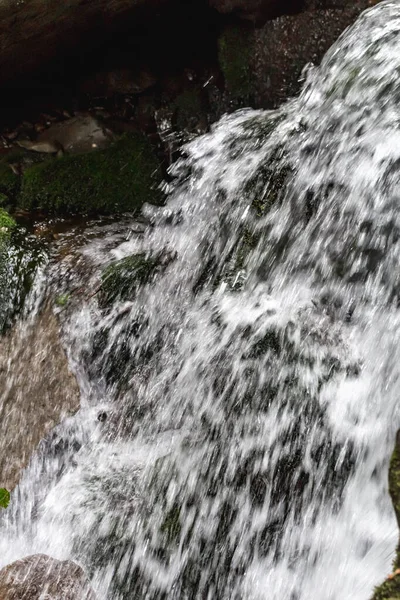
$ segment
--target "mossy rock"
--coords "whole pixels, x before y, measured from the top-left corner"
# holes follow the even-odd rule
[[[124,135],[107,149],[83,155],[67,155],[61,158],[54,158],[26,169],[22,177],[22,186],[18,201],[20,207],[30,210],[39,208],[53,214],[76,214],[89,213],[110,214],[136,211],[146,202],[159,204],[162,200],[162,194],[159,188],[162,178],[160,166],[151,146],[146,138],[140,135]]]
[[[395,448],[391,458],[389,472],[389,490],[394,508],[398,524],[400,528],[400,430],[397,435]],[[372,600],[400,600],[400,572],[391,579],[387,579],[383,584],[376,588]],[[397,549],[396,556],[393,566],[393,572],[400,568],[400,543]]]
[[[251,63],[252,33],[245,25],[228,25],[223,31],[218,41],[218,54],[219,64],[224,77],[226,90],[229,97],[233,100],[246,102],[250,100],[253,92]]]
[[[165,517],[161,525],[160,530],[165,536],[168,544],[178,541],[181,533],[182,528],[180,520],[180,507],[175,503],[168,512]]]
[[[70,299],[70,295],[67,293],[65,293],[60,295],[55,298],[55,305],[61,308],[65,307],[68,303]]]
[[[19,191],[20,187],[20,179],[12,170],[8,163],[4,160],[0,162],[0,204],[3,205],[7,203],[13,204],[15,201]]]
[[[193,87],[186,90],[176,97],[172,105],[174,109],[174,119],[178,128],[181,130],[195,131],[201,129],[206,121],[206,111],[203,104],[202,89],[197,87]]]
[[[127,257],[109,265],[102,273],[102,281],[99,295],[100,303],[104,306],[109,305],[118,300],[127,300],[132,299],[136,290],[141,286],[149,282],[161,267],[161,261],[159,256],[155,257],[149,257],[143,253]]]
[[[7,196],[5,194],[1,193],[0,194],[0,207],[3,207],[9,204],[9,200]]]
[[[38,267],[47,260],[47,246],[42,240],[26,235],[26,231],[17,227],[15,221],[4,211],[0,208],[0,333],[4,332],[12,323],[15,316],[23,309],[26,298],[32,288]],[[4,223],[4,231],[1,230],[1,222]]]
[[[5,210],[2,208],[0,208],[0,231],[2,234],[12,232],[10,231],[16,227],[16,223],[12,216]]]
[[[389,490],[393,504],[396,515],[397,521],[400,528],[400,432],[398,432],[396,441],[396,445],[393,453],[391,459],[389,471]],[[400,564],[396,564],[396,568],[400,566]]]
[[[380,586],[376,589],[372,600],[400,600],[400,574],[391,579],[387,580]]]

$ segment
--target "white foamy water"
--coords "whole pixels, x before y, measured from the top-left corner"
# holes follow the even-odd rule
[[[29,553],[40,552],[75,560],[86,568],[100,599],[367,600],[391,568],[398,532],[387,489],[388,462],[400,422],[397,407],[400,388],[399,248],[400,232],[400,2],[385,2],[365,13],[328,53],[320,68],[311,70],[301,95],[276,112],[243,111],[222,119],[210,132],[184,147],[184,156],[173,168],[167,206],[144,210],[148,225],[133,223],[110,227],[108,235],[91,236],[69,268],[71,281],[80,281],[87,294],[75,298],[60,315],[66,351],[81,388],[82,409],[76,416],[61,424],[30,463],[9,510],[2,515],[0,534],[0,566]],[[96,292],[102,267],[137,253],[164,259],[148,282],[108,306]],[[66,259],[48,267],[50,281],[64,281]]]

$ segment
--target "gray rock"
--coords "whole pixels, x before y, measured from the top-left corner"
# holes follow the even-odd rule
[[[72,561],[59,561],[45,555],[33,555],[8,565],[0,571],[0,600],[95,600],[95,595],[82,568]]]
[[[52,125],[47,129],[40,133],[35,141],[29,141],[25,140],[16,142],[22,147],[29,150],[42,153],[57,153],[61,150],[68,153],[77,154],[89,152],[93,150],[100,149],[107,147],[111,140],[111,136],[92,115],[74,117]]]

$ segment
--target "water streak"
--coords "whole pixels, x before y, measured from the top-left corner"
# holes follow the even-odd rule
[[[163,208],[146,207],[144,222],[111,226],[107,237],[98,232],[48,267],[48,277],[54,286],[78,284],[83,289],[60,314],[65,348],[81,389],[82,407],[78,414],[62,423],[35,455],[19,487],[12,509],[1,518],[0,565],[28,553],[42,552],[79,561],[89,572],[100,599],[162,598],[366,600],[389,569],[398,534],[386,487],[388,462],[399,420],[397,405],[400,371],[399,265],[400,73],[400,2],[390,0],[366,12],[328,53],[320,68],[309,70],[302,94],[275,112],[243,111],[222,119],[211,132],[183,147],[183,158],[173,166],[168,204]],[[162,268],[136,291],[107,306],[98,291],[101,270],[114,261],[140,253],[163,258]]]

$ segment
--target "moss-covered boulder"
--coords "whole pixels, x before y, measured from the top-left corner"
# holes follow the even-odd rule
[[[150,257],[143,253],[127,257],[109,265],[102,273],[102,281],[99,294],[100,302],[103,306],[109,305],[118,300],[127,300],[132,298],[139,287],[149,282],[162,267],[162,261],[160,256]]]
[[[389,489],[399,527],[400,527],[400,430],[396,438],[396,445],[393,453],[391,459],[389,471]],[[393,566],[393,573],[383,584],[376,588],[372,600],[400,600],[400,543],[397,549],[396,556]]]
[[[389,473],[389,489],[393,504],[397,520],[397,521],[400,528],[400,430],[397,435],[395,448],[391,458]],[[396,564],[396,567],[400,566],[399,564]]]
[[[388,579],[380,586],[376,589],[372,600],[400,600],[400,575],[396,575],[392,578]]]
[[[198,132],[205,131],[207,127],[207,107],[204,101],[203,94],[203,88],[199,86],[194,86],[187,89],[177,96],[172,105],[174,112],[174,122],[179,130],[185,130],[191,132]]]
[[[15,220],[14,219],[7,211],[2,208],[0,208],[0,237],[6,235],[8,236],[10,234],[11,230],[15,228],[16,224]]]
[[[25,170],[22,176],[21,189],[17,199],[17,206],[28,210],[41,209],[51,214],[72,214],[93,213],[108,214],[134,211],[140,208],[144,202],[159,203],[163,200],[159,187],[162,180],[162,175],[159,162],[151,146],[144,136],[131,134],[123,136],[107,149],[81,155],[66,155],[61,158],[52,158]]]
[[[14,204],[16,200],[19,191],[20,185],[20,178],[15,174],[6,160],[2,160],[0,163],[0,205],[10,204]]]
[[[33,236],[27,236],[24,229],[17,227],[16,223],[12,217],[2,209],[0,209],[0,335],[12,324],[14,316],[22,310],[27,296],[32,287],[38,267],[47,259],[47,246],[45,242]]]

